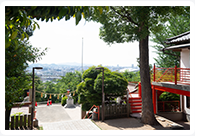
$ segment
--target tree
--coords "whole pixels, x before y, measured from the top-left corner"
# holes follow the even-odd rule
[[[25,38],[29,39],[29,37],[27,33],[22,30],[24,29],[28,29],[28,27],[34,30],[35,30],[37,26],[39,29],[39,26],[36,21],[32,20],[35,18],[38,20],[41,19],[41,21],[46,21],[47,23],[50,19],[51,22],[56,19],[60,20],[61,19],[65,18],[66,21],[70,19],[71,17],[75,17],[76,21],[76,26],[82,18],[82,15],[84,18],[90,15],[90,7],[86,6],[6,6],[5,9],[5,48],[9,47],[11,43],[17,42],[19,38],[16,38],[17,34],[20,34],[21,41]],[[100,6],[96,7],[92,7],[94,8],[96,12],[98,12],[102,13],[102,8],[103,7]],[[106,8],[107,12],[109,9],[107,6]]]
[[[166,41],[167,38],[173,37],[177,35],[181,34],[190,30],[190,14],[189,9],[186,9],[187,14],[175,17],[173,17],[166,23],[164,25],[163,29],[160,31],[152,34],[152,39],[150,40],[156,43],[156,45],[152,46],[152,47],[156,49],[156,53],[158,54],[157,58],[154,58],[158,67],[166,67],[164,68],[174,67],[176,63],[179,68],[180,62],[180,52],[166,51],[163,52],[160,50],[171,45],[166,45],[165,41]]]
[[[42,56],[45,54],[44,51],[40,52],[39,51],[37,48],[33,48],[27,41],[20,42],[19,40],[19,42],[15,44],[11,43],[11,45],[7,48],[5,50],[5,116],[6,114],[5,120],[5,124],[6,130],[9,129],[9,118],[11,109],[13,105],[13,103],[18,102],[23,100],[23,96],[24,90],[31,88],[32,79],[31,76],[26,73],[25,70],[28,66],[28,62],[33,62],[37,60],[37,59],[41,59],[41,55]]]
[[[103,25],[100,29],[100,38],[109,44],[120,43],[128,42],[139,41],[140,61],[140,72],[142,91],[142,122],[153,125],[158,123],[154,116],[152,100],[152,95],[150,79],[149,68],[148,42],[151,31],[155,33],[160,31],[163,27],[163,24],[173,16],[185,14],[184,9],[190,7],[162,7],[158,6],[150,7],[147,6],[143,7],[135,6],[137,7],[123,6],[118,7],[110,7],[109,13],[103,12],[100,14],[95,12],[95,10],[92,10],[91,17],[86,20],[91,20],[99,22]]]
[[[78,103],[81,103],[82,105],[82,110],[86,111],[90,109],[93,105],[101,105],[102,103],[102,89],[101,91],[102,85],[102,73],[100,70],[94,69],[97,67],[93,66],[88,69],[84,71],[83,76],[83,82],[80,83],[77,87],[77,94],[79,95],[79,99]],[[104,67],[104,89],[105,95],[112,94],[113,94],[116,96],[123,96],[128,84],[128,81],[119,73],[115,72],[111,72],[108,68]],[[108,100],[108,98],[109,97],[105,96],[105,100]]]
[[[130,71],[126,71],[121,74],[129,81],[127,82],[139,82],[140,80],[140,72],[139,71],[135,72],[134,71],[128,72]]]
[[[5,41],[6,57],[6,75],[5,79],[6,83],[6,89],[5,93],[6,95],[5,116],[6,114],[5,121],[5,129],[9,129],[9,121],[10,111],[13,104],[16,100],[15,96],[21,94],[17,91],[21,91],[28,86],[29,82],[24,77],[25,69],[27,66],[27,62],[35,62],[37,58],[40,59],[40,56],[44,55],[43,51],[40,55],[38,49],[34,48],[30,46],[23,46],[27,44],[24,40],[28,42],[30,32],[40,26],[32,19],[36,18],[37,20],[41,19],[42,21],[46,20],[47,23],[50,20],[58,19],[59,20],[65,17],[65,20],[69,20],[72,16],[76,18],[76,25],[78,24],[82,17],[89,16],[89,11],[90,13],[89,7],[84,6],[79,6],[71,7],[73,6],[57,7],[48,7],[44,6],[44,7],[38,6],[40,7],[34,6],[6,6],[5,9]],[[13,57],[16,58],[20,57],[20,54],[22,59],[17,59],[19,60],[19,65],[15,65],[18,63],[16,60],[16,63],[9,60],[13,60]],[[102,7],[96,7],[94,8],[100,12],[102,11]],[[7,70],[9,68],[14,68],[14,75],[11,71]],[[16,49],[21,50],[16,53],[21,53],[16,56],[15,52],[18,50]],[[11,97],[14,96],[14,98]]]

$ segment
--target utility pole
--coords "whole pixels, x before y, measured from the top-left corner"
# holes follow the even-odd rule
[[[83,36],[82,39],[82,61],[81,59],[82,63],[81,61],[82,65],[82,75],[83,73]],[[82,80],[83,82],[83,77]]]
[[[101,70],[102,68],[102,122],[104,122],[105,114],[105,109],[104,111],[105,105],[105,99],[104,86],[104,68],[102,67],[98,67],[94,69],[100,69]]]

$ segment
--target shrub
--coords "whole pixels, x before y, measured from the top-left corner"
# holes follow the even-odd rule
[[[62,98],[61,100],[61,104],[63,107],[66,103],[67,96],[66,96]]]
[[[102,102],[102,72],[101,70],[97,70],[95,66],[93,66],[88,69],[84,71],[83,76],[83,82],[77,85],[77,89],[76,91],[79,96],[78,104],[82,104],[82,110],[85,111],[89,110],[93,105],[100,105]],[[111,72],[108,68],[104,67],[104,93],[107,95],[113,95],[116,97],[122,96],[126,94],[126,90],[128,83],[127,79],[121,74],[117,72]],[[105,98],[106,100],[111,101],[111,99],[109,98]],[[103,66],[99,66],[97,67],[101,67]]]
[[[163,92],[159,97],[159,101],[166,101],[179,100],[180,99],[180,95],[178,94],[176,94],[168,92]]]

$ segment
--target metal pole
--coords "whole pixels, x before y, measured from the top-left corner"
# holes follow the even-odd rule
[[[177,64],[175,64],[175,85],[177,85]]]
[[[82,75],[83,73],[83,36],[82,38]],[[82,80],[83,82],[83,79]]]
[[[155,62],[154,64],[154,75],[153,79],[154,77],[153,81],[155,82],[156,81],[155,78],[155,71],[156,73],[155,68]]]
[[[104,87],[104,68],[102,68],[102,122],[104,122],[104,104],[105,100]]]
[[[32,104],[31,117],[31,131],[33,128],[33,115],[34,111],[33,113],[34,108],[33,110],[34,104],[34,67],[33,69],[33,75],[32,88]]]

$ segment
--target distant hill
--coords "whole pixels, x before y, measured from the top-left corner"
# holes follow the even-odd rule
[[[61,66],[81,66],[81,64],[76,62],[65,62],[67,63],[62,63],[54,64],[56,63],[49,64],[45,64],[37,63],[29,64],[29,67],[45,67],[46,66],[50,67],[54,66],[52,67]],[[94,64],[82,64],[85,66],[91,66]]]

